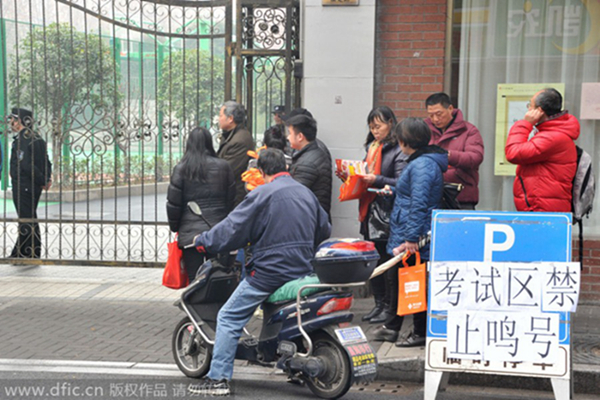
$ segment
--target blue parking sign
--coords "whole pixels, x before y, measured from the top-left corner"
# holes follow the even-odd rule
[[[467,261],[524,262],[571,262],[571,235],[572,221],[570,213],[496,212],[441,210],[434,210],[432,224],[431,261]],[[428,314],[428,337],[446,338],[446,312],[430,312]],[[569,313],[561,313],[560,344],[569,344]]]
[[[516,262],[554,261],[566,262],[571,260],[571,213],[528,213],[494,212],[475,212],[434,210],[432,222],[432,244],[431,257],[432,261],[493,261]],[[491,260],[485,260],[486,256],[491,256]],[[508,244],[513,244],[508,248],[503,250]]]

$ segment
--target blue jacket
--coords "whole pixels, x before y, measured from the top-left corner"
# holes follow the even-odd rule
[[[310,274],[313,270],[310,260],[313,258],[317,245],[330,236],[331,226],[328,220],[328,215],[320,205],[316,197],[308,188],[296,181],[286,172],[274,178],[272,182],[258,187],[247,195],[244,199],[225,219],[208,231],[201,234],[196,241],[196,246],[204,246],[209,253],[217,253],[239,249],[250,243],[253,247],[253,252],[247,268],[251,271],[246,278],[249,284],[255,288],[266,292],[273,292],[287,282]]]
[[[411,155],[405,168],[396,185],[394,204],[390,221],[390,236],[387,248],[388,254],[393,254],[393,249],[406,241],[417,242],[419,237],[427,233],[431,228],[432,209],[438,208],[443,192],[443,173],[448,169],[448,157],[446,151],[437,146],[426,146]],[[422,259],[429,259],[429,244],[420,250]]]

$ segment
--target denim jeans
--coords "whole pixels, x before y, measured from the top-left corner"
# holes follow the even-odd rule
[[[220,310],[217,319],[217,329],[215,342],[210,369],[208,373],[209,379],[218,380],[224,379],[231,380],[233,373],[234,361],[239,339],[245,326],[253,314],[255,310],[271,293],[262,291],[255,288],[243,280]]]

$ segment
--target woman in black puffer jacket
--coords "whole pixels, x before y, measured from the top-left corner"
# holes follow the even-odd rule
[[[167,216],[171,231],[178,233],[178,242],[183,251],[183,261],[189,276],[190,282],[195,278],[197,270],[204,261],[205,255],[198,252],[195,248],[183,249],[185,245],[192,243],[195,236],[205,231],[209,230],[209,226],[198,216],[191,212],[187,206],[188,202],[194,201],[200,206],[203,215],[208,221],[213,226],[225,218],[233,208],[235,193],[235,184],[232,171],[228,163],[224,160],[217,158],[212,142],[212,137],[209,131],[203,128],[195,128],[190,133],[187,140],[185,153],[180,162],[174,167],[171,177],[167,197]]]
[[[392,110],[386,106],[381,106],[373,109],[369,114],[367,120],[370,130],[365,145],[367,153],[366,159],[370,173],[365,175],[364,179],[370,187],[380,189],[387,185],[391,186],[395,184],[407,163],[408,156],[403,154],[393,133],[397,120]],[[373,241],[380,255],[379,265],[391,258],[386,251],[387,242],[389,237],[389,219],[393,205],[391,198],[378,196],[373,193],[368,192],[359,200],[359,219],[361,223],[361,233],[365,239]],[[393,268],[382,275],[370,281],[375,303],[375,307],[362,318],[372,323],[383,323],[396,315],[398,286],[397,269]]]

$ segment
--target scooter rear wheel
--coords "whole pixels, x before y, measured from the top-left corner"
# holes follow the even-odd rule
[[[206,345],[201,336],[200,336],[189,318],[185,316],[177,325],[174,331],[172,339],[172,350],[175,361],[180,370],[187,376],[193,378],[200,378],[206,375],[209,369],[212,356],[210,349]]]
[[[312,356],[321,358],[326,366],[326,370],[322,377],[316,378],[306,378],[306,384],[315,395],[321,398],[328,399],[336,399],[344,395],[351,387],[352,381],[350,361],[346,352],[338,342],[325,333],[321,333],[313,336],[313,352]]]

